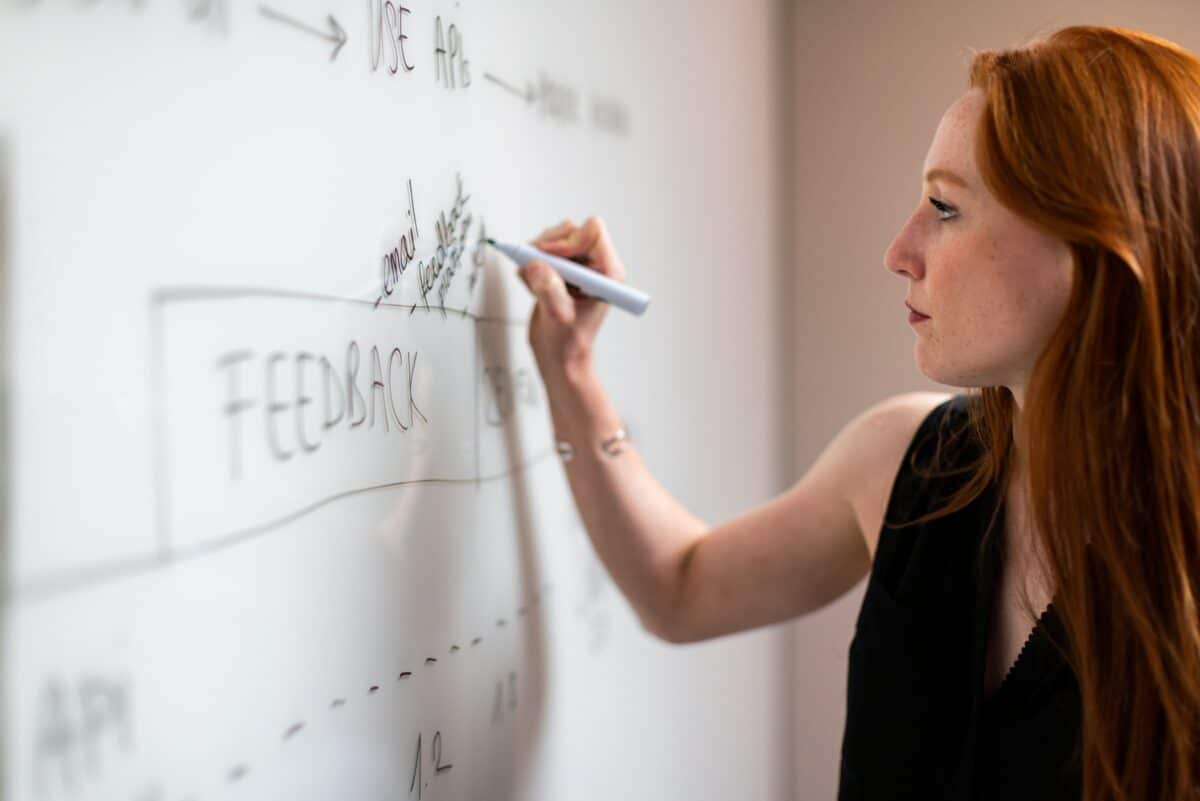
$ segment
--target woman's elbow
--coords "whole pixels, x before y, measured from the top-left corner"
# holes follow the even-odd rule
[[[694,627],[688,626],[683,618],[675,611],[661,611],[654,613],[644,610],[638,610],[638,616],[643,628],[650,634],[666,642],[673,644],[687,644],[701,641],[709,638]]]

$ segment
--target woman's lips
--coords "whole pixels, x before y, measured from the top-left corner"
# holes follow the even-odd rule
[[[923,321],[929,319],[929,317],[910,310],[910,314],[908,319],[910,323],[914,323]]]

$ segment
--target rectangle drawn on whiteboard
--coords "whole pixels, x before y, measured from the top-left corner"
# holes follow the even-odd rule
[[[166,556],[226,542],[283,524],[334,499],[370,489],[431,480],[474,481],[476,474],[473,318],[361,301],[271,291],[165,290],[154,297],[152,310],[156,351],[155,404],[157,418],[160,542]]]

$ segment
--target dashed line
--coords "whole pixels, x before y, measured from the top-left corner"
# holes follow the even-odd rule
[[[226,776],[227,781],[231,783],[238,782],[245,778],[250,770],[250,765],[240,762],[229,769]],[[306,722],[298,721],[287,727],[282,736],[284,742],[288,742],[306,727]],[[523,616],[527,613],[529,605],[537,604],[539,599],[536,593],[527,605],[521,606],[516,614]],[[347,702],[345,698],[334,698],[330,703],[330,708],[335,709],[345,706]],[[405,681],[411,679],[414,675],[412,671],[401,671],[397,677],[397,681]],[[473,647],[480,645],[484,638],[476,635],[469,643]],[[376,694],[382,688],[378,685],[372,685],[367,689],[367,694]],[[504,618],[498,618],[495,625],[499,628],[506,628],[508,621]],[[432,666],[437,664],[437,658],[431,656],[425,659],[425,665]],[[458,653],[461,649],[458,644],[450,644],[449,653]],[[546,584],[545,591],[550,590],[550,585]]]

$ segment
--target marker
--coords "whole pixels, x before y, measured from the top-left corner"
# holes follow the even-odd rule
[[[553,255],[531,246],[501,243],[489,238],[487,242],[522,267],[533,260],[545,261],[569,284],[574,286],[589,296],[606,302],[639,316],[645,312],[650,300],[648,295],[627,285],[606,277],[599,273],[570,260]]]

